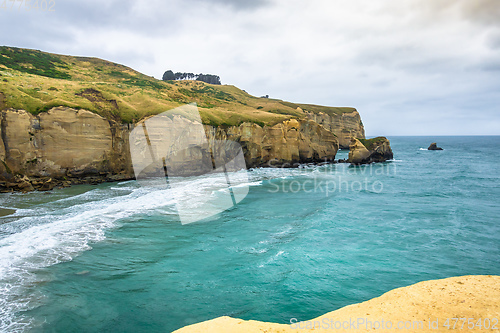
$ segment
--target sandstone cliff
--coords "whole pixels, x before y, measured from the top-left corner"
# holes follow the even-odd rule
[[[42,51],[0,46],[0,119],[0,190],[16,190],[49,189],[59,185],[68,186],[75,183],[95,183],[105,180],[127,179],[133,177],[129,147],[129,135],[136,125],[152,117],[191,103],[197,103],[200,118],[212,148],[228,139],[239,143],[243,148],[247,167],[275,165],[292,166],[298,163],[333,160],[338,148],[348,148],[351,138],[364,138],[364,129],[358,112],[353,107],[336,107],[293,103],[277,99],[256,97],[232,85],[212,85],[197,81],[161,81],[125,66],[100,59],[48,53]],[[187,160],[211,159],[204,149],[185,151]],[[194,165],[186,169],[195,169]]]
[[[30,186],[26,185],[27,176],[35,189],[49,189],[57,185],[74,183],[97,182],[109,176],[129,178],[133,175],[128,150],[128,132],[129,126],[116,123],[91,112],[83,110],[77,110],[65,107],[57,107],[35,116],[22,110],[5,110],[0,113],[1,138],[0,143],[0,187],[24,190],[30,190]]]
[[[340,149],[349,149],[350,143],[352,138],[365,138],[364,126],[361,120],[361,118],[357,110],[353,110],[352,112],[347,112],[339,114],[334,114],[336,113],[329,114],[322,112],[317,113],[309,112],[305,112],[308,118],[324,126],[328,130],[334,133],[338,137]]]
[[[9,109],[0,112],[0,191],[9,191],[13,190],[28,191],[35,189],[44,190],[77,183],[96,183],[107,180],[130,179],[134,177],[129,148],[129,135],[134,125],[123,125],[86,110],[77,110],[66,107],[56,107],[35,116],[22,110]],[[290,119],[272,126],[263,126],[253,123],[244,123],[238,126],[204,126],[208,141],[212,147],[217,140],[231,140],[240,143],[243,148],[247,167],[291,165],[295,163],[330,161],[334,159],[339,146],[337,138],[322,126],[313,121],[305,119],[300,120]],[[188,159],[184,162],[188,165],[192,162]]]
[[[313,121],[291,119],[275,125],[271,127],[267,126],[262,127],[254,123],[244,123],[239,126],[235,126],[227,128],[205,126],[209,141],[229,139],[240,143],[245,153],[245,159],[247,167],[291,165],[294,163],[299,163],[333,161],[339,147],[338,141],[335,135]]]

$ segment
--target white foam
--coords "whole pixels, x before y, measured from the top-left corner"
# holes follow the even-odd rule
[[[0,332],[20,332],[30,325],[30,319],[15,314],[32,308],[42,298],[31,290],[34,283],[45,280],[37,272],[38,270],[58,263],[71,260],[82,252],[91,248],[91,243],[104,240],[106,229],[115,227],[118,220],[137,214],[142,214],[155,210],[171,210],[175,199],[183,200],[192,199],[190,189],[200,185],[200,181],[186,183],[182,191],[173,191],[165,187],[132,189],[132,193],[116,197],[117,190],[109,189],[91,191],[70,198],[58,200],[48,204],[40,204],[45,208],[22,209],[15,213],[23,215],[19,220],[1,225],[1,229],[13,234],[0,239]],[[58,205],[52,210],[48,207],[56,202],[61,203],[65,202],[69,207]],[[209,186],[211,180],[201,180],[205,187]],[[78,197],[80,201],[91,200],[78,205]]]
[[[118,191],[131,191],[134,189],[130,187],[111,187],[110,189]]]
[[[236,185],[232,185],[231,188],[238,188],[245,187],[258,186],[262,185],[262,181],[254,181],[256,182],[243,183]]]
[[[260,268],[262,268],[268,265],[273,263],[278,260],[278,258],[284,254],[285,254],[285,251],[281,250],[279,250],[274,256],[270,257],[263,263],[258,266]]]
[[[131,183],[135,183],[137,181],[133,180],[127,180],[129,181],[118,182],[117,185],[122,185]]]
[[[38,273],[40,269],[62,262],[71,260],[82,252],[91,248],[92,243],[105,240],[106,230],[117,226],[119,220],[137,214],[145,214],[157,211],[171,213],[175,212],[175,203],[179,202],[196,207],[199,196],[214,195],[221,188],[220,177],[207,175],[203,177],[184,178],[174,192],[167,184],[148,188],[137,188],[136,183],[132,181],[123,182],[109,188],[101,187],[70,197],[58,199],[48,203],[38,203],[35,199],[33,208],[18,209],[14,215],[18,220],[0,225],[0,231],[6,231],[7,236],[0,239],[0,332],[23,332],[30,324],[30,318],[18,314],[39,304],[43,298],[32,286],[49,278]],[[237,171],[231,175],[231,184],[233,188],[262,185],[262,179],[271,179],[281,177],[287,177],[303,174],[305,169],[278,169],[262,168],[247,172],[240,172],[241,180]],[[271,243],[279,243],[279,239],[286,236],[289,230],[284,230],[271,239]],[[34,197],[23,195],[12,201],[36,198],[36,192]]]

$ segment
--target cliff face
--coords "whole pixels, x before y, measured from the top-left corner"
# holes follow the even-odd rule
[[[92,183],[106,180],[129,179],[134,177],[130,155],[129,135],[134,126],[120,124],[112,120],[108,120],[92,112],[64,107],[57,107],[35,116],[22,110],[11,109],[0,112],[0,191],[16,190],[27,191],[34,189],[44,190],[76,183]],[[221,140],[232,140],[240,143],[244,151],[247,167],[290,165],[294,163],[317,162],[334,159],[339,146],[338,141],[334,134],[315,122],[307,119],[299,120],[291,119],[275,125],[262,127],[254,123],[244,123],[239,126],[222,127],[204,126],[209,145],[213,146]],[[185,163],[189,164],[190,160],[186,159]]]
[[[294,163],[320,162],[327,160],[333,161],[339,147],[338,141],[334,134],[312,121],[308,120],[297,120],[293,119],[282,122],[271,127],[266,126],[262,127],[254,123],[243,123],[242,125],[230,127],[226,129],[219,127],[215,128],[206,125],[205,128],[209,141],[220,140],[232,140],[240,143],[245,153],[245,160],[248,167],[290,165]]]
[[[352,138],[365,138],[365,130],[359,114],[356,110],[340,114],[328,114],[321,112],[318,113],[306,112],[307,117],[317,123],[322,125],[337,136],[340,148],[345,149],[349,149],[350,143]]]
[[[130,176],[132,171],[128,149],[128,127],[105,119],[98,115],[84,110],[76,110],[64,107],[56,107],[45,113],[34,116],[22,110],[5,110],[0,113],[1,124],[0,161],[0,180],[4,180],[0,186],[14,188],[16,183],[25,182],[27,176],[34,179],[34,188],[50,188],[58,184],[51,178],[57,178],[68,181],[73,178],[72,182],[91,182],[108,175],[122,175],[126,178]]]

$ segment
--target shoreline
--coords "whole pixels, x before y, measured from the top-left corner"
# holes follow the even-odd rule
[[[265,332],[269,333],[304,332],[371,332],[376,331],[385,332],[393,330],[399,332],[440,332],[459,331],[463,322],[459,321],[453,330],[454,321],[450,318],[474,318],[470,325],[465,321],[466,331],[477,332],[498,332],[500,325],[500,276],[486,275],[468,275],[435,280],[424,281],[405,287],[397,288],[387,292],[380,296],[364,302],[346,306],[313,319],[302,321],[291,319],[291,324],[282,324],[239,319],[225,316],[191,325],[178,329],[173,333],[193,333],[197,332],[218,333],[250,333]],[[491,329],[493,322],[497,322],[496,329]],[[490,329],[485,329],[485,325],[489,320]],[[367,326],[371,323],[372,327]]]
[[[82,177],[61,178],[59,177],[30,177],[26,175],[10,181],[0,181],[0,193],[26,193],[36,191],[44,192],[59,188],[65,188],[77,185],[96,185],[104,183],[110,183],[124,181],[135,180],[135,178],[128,175],[116,174],[118,175],[109,175],[101,176],[97,175]]]
[[[44,192],[58,189],[70,187],[76,185],[96,185],[104,183],[111,183],[125,181],[136,180],[135,176],[125,174],[105,175],[90,175],[83,177],[46,177],[30,176],[24,175],[10,181],[4,180],[0,180],[0,193],[26,193],[36,191]],[[295,169],[304,166],[321,166],[334,164],[349,163],[346,159],[339,159],[335,160],[327,160],[308,162],[280,162],[275,164],[271,164],[272,160],[269,164],[246,168],[249,170],[256,168],[278,168],[276,169],[286,168]]]

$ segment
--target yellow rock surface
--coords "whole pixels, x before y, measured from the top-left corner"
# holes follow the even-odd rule
[[[185,327],[174,332],[177,333],[222,333],[237,332],[241,333],[314,332],[448,332],[452,331],[469,332],[500,332],[500,276],[491,276],[465,276],[421,282],[413,285],[392,290],[379,297],[357,304],[353,304],[311,320],[298,323],[294,325],[261,322],[252,320],[248,321],[227,317],[222,317]],[[489,320],[490,328],[484,328],[484,322]],[[491,329],[495,321],[497,330]],[[483,327],[478,326],[479,318]],[[389,321],[393,329],[388,329]],[[368,327],[370,321],[373,327]],[[469,317],[474,319],[468,322]],[[453,318],[459,318],[456,322]],[[350,321],[357,324],[352,325]]]
[[[365,138],[365,130],[358,111],[354,111],[349,113],[344,113],[340,115],[336,114],[329,115],[321,112],[317,113],[307,112],[306,116],[310,119],[320,124],[337,136],[341,148],[348,149],[352,138]]]
[[[351,163],[356,164],[361,163],[368,158],[371,154],[369,150],[357,139],[353,138],[351,141],[349,154],[348,157],[348,161]]]

